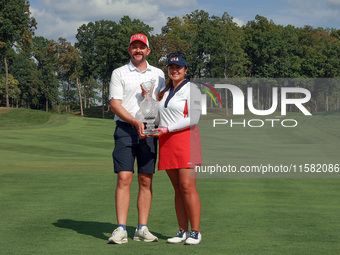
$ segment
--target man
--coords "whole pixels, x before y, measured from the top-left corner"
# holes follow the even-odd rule
[[[116,203],[116,213],[118,225],[107,242],[119,244],[128,242],[127,236],[126,225],[130,200],[130,187],[134,170],[134,162],[137,157],[138,176],[139,190],[137,203],[138,213],[138,225],[133,239],[137,241],[154,242],[158,241],[158,238],[149,232],[147,225],[151,205],[152,195],[152,178],[155,171],[155,164],[157,156],[157,140],[153,137],[147,137],[142,134],[144,130],[144,120],[140,112],[140,104],[143,99],[142,94],[141,83],[152,80],[156,80],[153,92],[154,99],[158,92],[165,87],[164,73],[159,69],[150,65],[145,58],[150,54],[148,38],[142,34],[136,34],[131,37],[128,52],[131,58],[129,63],[113,71],[110,83],[110,104],[112,112],[115,114],[116,127],[114,135],[115,145],[113,153],[114,170],[117,175],[117,184],[115,197]]]

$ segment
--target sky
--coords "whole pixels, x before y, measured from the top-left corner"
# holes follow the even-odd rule
[[[128,15],[132,19],[138,19],[154,28],[153,34],[160,34],[162,28],[166,23],[168,17],[181,17],[198,9],[208,12],[210,16],[215,15],[221,17],[225,11],[232,17],[237,24],[244,25],[249,21],[254,20],[256,15],[260,15],[265,17],[277,24],[285,26],[289,24],[298,27],[309,25],[316,28],[319,27],[340,29],[340,0],[232,0],[219,0],[215,1],[211,0],[30,0],[30,8],[32,15],[38,24],[34,35],[56,40],[60,37],[65,38],[72,43],[76,42],[75,36],[79,27],[89,22],[104,19],[118,22],[124,15]]]

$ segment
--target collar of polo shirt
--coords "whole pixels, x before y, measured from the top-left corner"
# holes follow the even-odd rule
[[[129,64],[128,65],[128,66],[131,72],[132,71],[136,71],[140,72],[140,71],[137,67],[133,65],[132,61],[130,60]],[[147,66],[147,67],[145,71],[151,71],[151,68],[148,62],[146,60]]]

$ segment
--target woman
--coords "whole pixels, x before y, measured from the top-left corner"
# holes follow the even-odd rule
[[[168,243],[179,243],[184,242],[189,245],[195,245],[200,243],[202,238],[200,232],[200,218],[201,212],[200,199],[196,187],[196,176],[189,170],[202,163],[201,153],[200,136],[197,125],[200,117],[201,109],[201,93],[197,86],[184,78],[188,71],[187,62],[181,53],[170,56],[167,63],[169,78],[165,89],[158,94],[160,121],[158,131],[154,136],[159,137],[159,161],[158,170],[165,170],[171,181],[175,191],[175,207],[179,227],[179,231],[176,236],[167,240]],[[189,221],[191,226],[191,232],[189,232]]]

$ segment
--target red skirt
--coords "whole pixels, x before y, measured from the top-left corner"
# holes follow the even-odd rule
[[[191,127],[180,131],[167,133],[159,138],[159,155],[158,170],[179,169],[184,169],[193,168],[197,165],[202,164],[201,148],[200,135],[199,130],[197,124]]]

